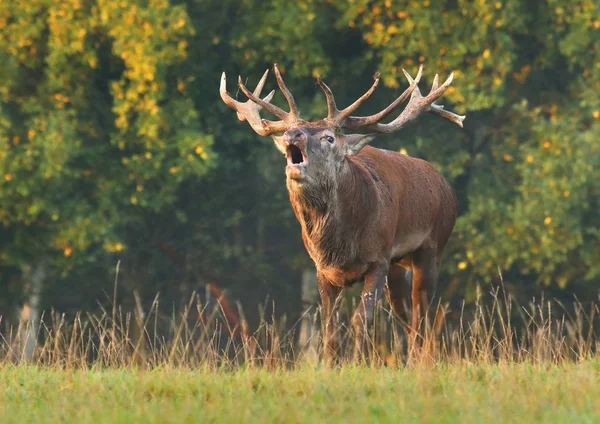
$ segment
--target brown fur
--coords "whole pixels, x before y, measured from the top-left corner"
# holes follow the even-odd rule
[[[319,132],[312,129],[301,129],[304,133],[296,144],[307,154],[306,176],[316,174],[310,181],[299,181],[288,176],[287,184],[291,204],[302,230],[302,237],[307,250],[316,265],[326,322],[326,341],[331,355],[336,349],[334,322],[335,300],[341,289],[361,280],[365,281],[363,300],[354,315],[353,322],[356,331],[371,322],[375,300],[386,290],[392,307],[407,329],[407,305],[412,304],[412,330],[417,330],[428,306],[437,283],[437,274],[444,248],[455,224],[457,205],[453,191],[445,179],[426,161],[390,151],[366,146],[358,154],[341,157],[333,172],[325,172],[331,164],[319,163],[311,169],[311,161],[323,160],[318,156],[334,154],[315,149]],[[408,297],[408,282],[401,269],[410,270],[412,274],[412,302]]]
[[[372,94],[379,82],[378,74],[370,89],[345,109],[339,111],[330,88],[319,78],[317,82],[326,96],[328,112],[327,118],[314,122],[302,121],[292,95],[275,64],[274,69],[278,85],[288,102],[291,111],[287,112],[270,103],[274,92],[263,98],[259,98],[268,73],[264,73],[253,94],[244,85],[240,76],[238,85],[249,100],[243,103],[235,100],[227,93],[225,73],[221,76],[220,95],[224,102],[238,112],[238,118],[246,121],[260,135],[272,135],[278,148],[287,158],[286,175],[291,204],[302,229],[302,237],[309,254],[316,264],[324,327],[324,339],[327,357],[332,359],[338,348],[335,314],[341,289],[358,281],[364,282],[361,300],[351,320],[356,336],[355,355],[361,354],[367,327],[372,321],[376,299],[385,291],[392,307],[407,328],[408,287],[409,283],[412,308],[410,329],[413,335],[417,334],[436,286],[443,251],[455,223],[457,207],[454,193],[444,178],[427,162],[396,153],[367,146],[374,135],[340,134],[343,128],[385,134],[397,131],[424,112],[434,113],[462,127],[464,117],[455,114],[434,103],[452,83],[452,73],[440,87],[436,74],[429,94],[423,98],[417,85],[422,73],[422,66],[414,79],[404,71],[410,85],[397,99],[379,113],[365,117],[352,116],[354,111]],[[386,124],[381,122],[408,98],[408,103],[399,116]],[[277,121],[262,120],[259,115],[262,108],[281,119]],[[283,137],[273,135],[285,131]]]
[[[331,276],[329,280],[332,284],[343,287],[355,282],[363,275],[356,276],[357,270],[366,270],[368,264],[378,261],[398,262],[416,249],[401,249],[403,240],[414,235],[423,234],[423,239],[418,248],[425,247],[443,250],[454,225],[456,216],[456,201],[451,188],[442,176],[427,162],[397,153],[367,146],[358,155],[347,158],[346,171],[340,178],[340,185],[335,190],[326,186],[315,189],[306,189],[288,179],[290,201],[302,228],[302,236],[307,249],[319,270]]]

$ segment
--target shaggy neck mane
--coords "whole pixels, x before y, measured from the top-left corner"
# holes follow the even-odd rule
[[[374,199],[373,194],[375,187],[369,173],[361,166],[347,158],[343,171],[338,174],[336,179],[319,179],[319,184],[299,186],[288,186],[292,206],[296,216],[301,225],[304,238],[308,240],[315,250],[311,255],[318,255],[321,262],[327,265],[343,265],[349,258],[353,258],[353,252],[358,248],[352,245],[353,241],[359,239],[354,235],[366,226],[362,222],[365,218],[364,209],[373,206],[369,204],[369,199]]]

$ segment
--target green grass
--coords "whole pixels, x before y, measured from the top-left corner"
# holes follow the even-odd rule
[[[441,308],[434,325],[425,332],[422,349],[409,349],[406,338],[391,314],[378,314],[368,360],[359,366],[351,357],[352,333],[340,327],[343,344],[339,367],[331,369],[320,365],[310,345],[300,346],[292,328],[264,319],[254,331],[243,321],[238,331],[195,300],[179,315],[162,318],[156,305],[146,312],[141,309],[123,313],[114,305],[112,313],[78,314],[71,320],[55,313],[38,323],[21,322],[0,334],[0,423],[35,423],[58,422],[89,423],[296,422],[393,422],[528,423],[532,422],[587,423],[600,422],[600,338],[598,305],[576,303],[570,308],[546,300],[520,307],[508,296],[499,296],[496,291],[488,302],[477,302],[470,312],[461,310],[458,320]]]
[[[548,365],[514,364],[476,365],[462,364],[416,368],[357,367],[348,365],[336,370],[303,366],[293,370],[239,369],[232,371],[191,370],[165,367],[147,371],[131,369],[65,370],[49,367],[17,366],[5,365],[0,367],[0,423],[90,422],[155,423],[218,422],[456,422],[467,423],[496,422],[600,422],[600,360],[594,359],[576,364]]]

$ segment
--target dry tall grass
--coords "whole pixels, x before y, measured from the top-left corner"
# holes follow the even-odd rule
[[[160,316],[158,296],[148,311],[144,311],[138,297],[136,310],[125,313],[116,305],[100,314],[79,313],[71,320],[55,313],[45,314],[38,325],[22,324],[0,333],[0,363],[31,363],[68,368],[87,368],[92,366],[152,368],[164,366],[193,368],[290,367],[316,359],[316,355],[307,354],[308,350],[296,344],[296,326],[287,326],[285,321],[263,315],[257,330],[250,330],[240,307],[241,324],[236,327],[229,325],[219,301],[209,307],[196,294],[181,313],[167,318]],[[481,297],[475,305],[453,313],[458,318],[453,319],[446,309],[439,304],[433,327],[427,331],[422,349],[408,353],[405,334],[385,305],[379,305],[371,341],[370,365],[404,366],[463,362],[476,363],[560,363],[581,361],[597,355],[600,345],[598,334],[598,305],[575,302],[567,307],[556,301],[538,301],[522,307],[500,289]],[[351,333],[342,325],[344,337],[341,362],[350,361]],[[26,342],[30,331],[36,331],[37,345],[31,358],[26,357]],[[318,311],[307,311],[314,323],[318,318]]]

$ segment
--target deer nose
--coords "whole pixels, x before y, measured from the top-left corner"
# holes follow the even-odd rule
[[[285,140],[290,144],[297,144],[306,140],[306,134],[302,131],[299,129],[290,129],[292,130],[287,130],[284,134]]]

